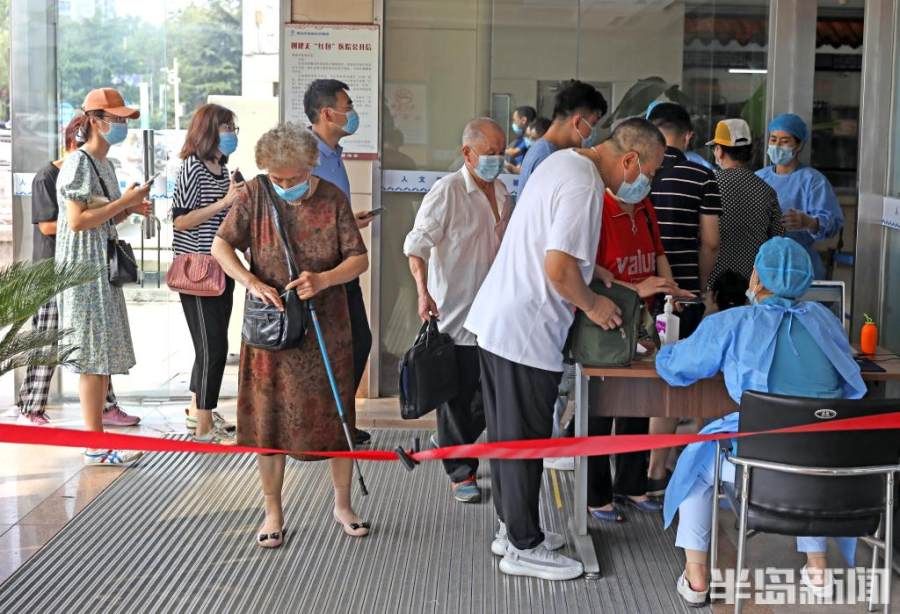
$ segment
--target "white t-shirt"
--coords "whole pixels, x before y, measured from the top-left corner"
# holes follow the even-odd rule
[[[574,318],[574,306],[555,291],[545,274],[544,263],[546,252],[552,250],[564,252],[577,259],[585,284],[591,281],[600,235],[602,206],[605,187],[594,163],[586,157],[571,150],[562,150],[551,155],[534,172],[511,218],[496,258],[471,307],[464,327],[476,335],[479,347],[513,362],[549,371],[563,371],[562,349]]]

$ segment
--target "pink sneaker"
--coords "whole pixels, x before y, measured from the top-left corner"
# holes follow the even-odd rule
[[[18,425],[37,426],[46,426],[51,422],[44,412],[39,413],[19,414],[17,421]]]
[[[141,419],[140,417],[130,415],[123,411],[120,406],[116,404],[104,410],[102,416],[102,424],[105,426],[120,426],[125,427],[138,425]]]

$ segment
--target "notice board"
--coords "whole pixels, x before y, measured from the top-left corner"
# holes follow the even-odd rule
[[[346,83],[355,109],[361,118],[358,132],[341,140],[345,158],[376,159],[378,152],[378,134],[380,105],[379,86],[379,26],[372,24],[289,23],[284,25],[282,41],[281,108],[283,120],[309,125],[304,111],[303,96],[309,84],[315,79],[332,78]]]

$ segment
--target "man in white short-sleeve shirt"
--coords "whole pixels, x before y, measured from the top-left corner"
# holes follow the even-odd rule
[[[657,129],[644,119],[629,119],[619,124],[608,139],[594,148],[558,151],[537,167],[511,218],[498,254],[470,309],[465,327],[476,335],[479,348],[483,396],[489,441],[547,438],[551,433],[553,409],[563,366],[562,349],[577,307],[604,329],[615,328],[622,323],[618,308],[609,300],[592,292],[588,286],[592,278],[599,240],[604,188],[617,192],[623,187],[631,190],[649,179],[661,162],[665,141]],[[561,536],[541,531],[538,512],[542,465],[541,460],[491,460],[492,498],[501,523],[492,545],[493,553],[504,556],[499,567],[504,573],[564,581],[582,575],[582,564],[555,551],[565,543]]]
[[[455,343],[455,359],[458,376],[457,395],[437,409],[437,440],[441,447],[475,443],[485,428],[478,355],[474,335],[463,328],[470,306],[495,257],[511,212],[511,199],[506,187],[498,178],[503,167],[506,142],[504,131],[491,118],[479,118],[468,123],[463,132],[461,152],[465,161],[460,170],[438,180],[425,197],[404,243],[404,251],[417,287],[419,315],[424,322],[432,316],[438,317],[440,330],[450,335]],[[454,499],[466,503],[481,501],[481,495],[476,479],[478,460],[473,458],[443,460],[444,469],[450,478]]]

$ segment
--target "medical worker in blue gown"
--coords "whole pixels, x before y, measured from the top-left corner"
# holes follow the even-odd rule
[[[796,301],[807,290],[813,278],[812,264],[806,250],[799,243],[784,237],[775,237],[763,244],[757,255],[747,294],[752,305],[734,308],[707,317],[689,338],[662,348],[656,359],[657,372],[671,386],[688,386],[723,371],[729,396],[738,404],[744,391],[749,390],[804,397],[856,399],[864,396],[866,389],[840,321],[820,303]],[[679,517],[676,545],[686,550],[686,569],[677,582],[677,591],[685,601],[696,606],[708,599],[708,577],[707,552],[709,547],[715,454],[715,442],[690,444],[682,453],[665,494],[664,518],[667,528],[678,509]],[[817,595],[830,595],[834,584],[825,569],[826,538],[798,537],[797,550],[807,554],[807,563],[801,571],[802,581]],[[733,412],[707,425],[701,433],[737,432],[739,412]],[[856,540],[840,537],[839,544],[844,555],[852,558]],[[734,481],[734,466],[723,461],[721,476],[723,480]]]
[[[776,191],[783,214],[782,222],[787,236],[795,240],[807,250],[812,261],[815,279],[824,279],[826,274],[824,265],[814,246],[816,242],[836,236],[842,228],[844,220],[836,195],[831,185],[822,173],[800,163],[798,156],[808,140],[809,133],[805,122],[797,115],[788,113],[776,116],[768,126],[769,137],[767,155],[772,164],[760,170],[756,173]]]

